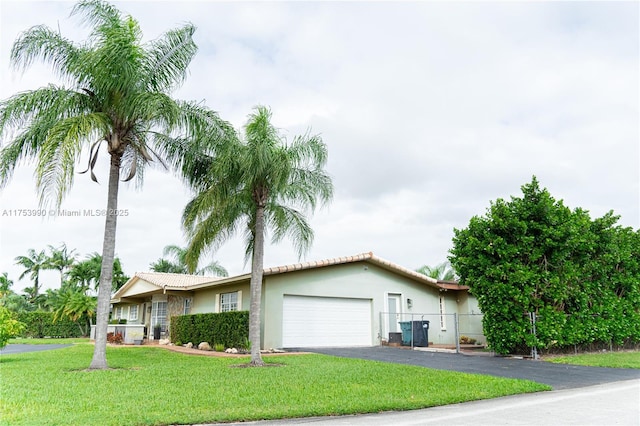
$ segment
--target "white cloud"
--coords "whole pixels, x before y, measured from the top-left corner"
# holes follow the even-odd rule
[[[639,4],[630,2],[300,2],[125,2],[115,3],[138,19],[148,39],[190,20],[198,27],[195,38],[200,47],[185,85],[174,94],[180,99],[201,100],[240,128],[254,104],[271,105],[274,121],[289,137],[308,129],[321,134],[331,153],[328,168],[333,177],[337,195],[332,205],[312,218],[317,237],[308,259],[349,255],[368,250],[411,268],[445,260],[454,228],[465,227],[471,216],[484,214],[491,200],[520,194],[520,187],[535,174],[552,195],[572,208],[583,207],[598,217],[613,208],[625,226],[640,227],[639,77]],[[177,178],[156,170],[148,172],[142,192],[123,185],[119,206],[131,212],[118,223],[117,251],[128,273],[146,269],[167,244],[184,244],[179,219],[188,195]],[[101,250],[103,223],[94,218],[63,218],[42,221],[20,218],[0,219],[0,269],[16,279],[20,269],[12,264],[16,255],[63,241],[83,254]],[[23,2],[2,2],[0,12],[0,98],[53,80],[46,68],[36,67],[19,79],[8,69],[8,51],[18,32],[42,22],[79,41],[86,32],[68,17],[72,2]],[[3,208],[36,208],[31,168],[24,165],[1,195]],[[105,202],[105,185],[96,186],[81,174],[63,206],[100,208]],[[233,273],[247,270],[240,236],[217,252],[216,258]],[[288,242],[266,249],[266,265],[293,263],[298,259]]]

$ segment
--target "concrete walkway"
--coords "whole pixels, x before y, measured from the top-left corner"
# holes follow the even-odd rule
[[[640,380],[632,380],[580,388],[520,395],[402,412],[390,412],[353,416],[304,418],[275,421],[251,422],[237,423],[237,425],[291,425],[309,424],[315,426],[360,425],[374,426],[461,425],[559,425],[611,425],[634,426],[640,425]]]

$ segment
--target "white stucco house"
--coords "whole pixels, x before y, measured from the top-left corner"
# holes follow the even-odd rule
[[[475,335],[478,340],[483,340],[481,318],[477,303],[466,286],[438,281],[378,257],[371,252],[357,255],[269,268],[264,269],[262,296],[262,348],[276,348],[336,346],[375,346],[397,337],[403,325],[413,321],[429,321],[428,342],[456,344],[456,325],[465,324],[460,333]],[[113,297],[112,319],[127,319],[126,328],[145,326],[147,338],[152,339],[154,325],[159,324],[165,337],[171,316],[187,314],[248,310],[250,301],[250,273],[224,278],[162,273],[136,273]]]

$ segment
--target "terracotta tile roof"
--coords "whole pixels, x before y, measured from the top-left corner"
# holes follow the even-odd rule
[[[264,269],[264,276],[275,275],[292,272],[320,268],[329,266],[362,262],[370,263],[390,271],[421,282],[430,286],[444,290],[466,290],[468,287],[449,282],[438,281],[432,278],[376,256],[371,252],[351,256],[339,257],[322,260],[278,266]],[[231,277],[206,277],[194,275],[148,272],[144,273],[138,272],[114,295],[115,299],[127,288],[134,284],[137,279],[141,279],[154,285],[163,290],[192,290],[206,288],[211,286],[233,284],[250,279],[251,273],[246,273]]]
[[[363,261],[375,264],[385,269],[416,279],[418,279],[435,287],[438,287],[438,281],[432,278],[396,264],[376,256],[371,252],[350,256],[340,257],[317,261],[293,264],[269,268],[264,269],[264,276],[297,271],[318,268],[327,266],[352,263]]]
[[[437,285],[441,288],[447,290],[469,290],[469,287],[465,285],[460,284],[454,281],[444,281],[438,280]]]

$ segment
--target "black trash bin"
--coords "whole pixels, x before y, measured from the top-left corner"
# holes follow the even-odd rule
[[[402,337],[402,344],[406,346],[410,346],[413,339],[413,346],[420,347],[428,347],[428,339],[429,321],[425,320],[419,320],[421,321],[402,322],[400,323],[403,334]]]

